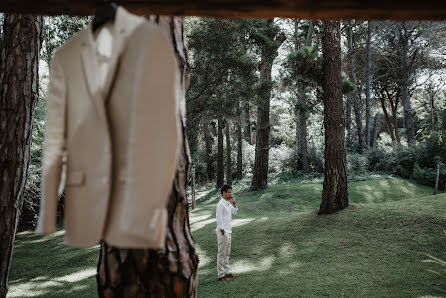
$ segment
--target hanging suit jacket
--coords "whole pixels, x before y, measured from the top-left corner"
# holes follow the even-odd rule
[[[43,180],[41,206],[37,229],[37,233],[48,234],[56,231],[56,212],[63,168],[66,167],[65,199],[64,204],[65,244],[78,247],[92,247],[103,239],[110,245],[123,248],[163,248],[166,230],[167,216],[166,206],[173,183],[181,140],[178,109],[178,66],[167,31],[141,17],[133,15],[119,6],[112,28],[112,51],[108,70],[103,81],[98,74],[98,56],[95,49],[95,41],[90,25],[72,38],[55,53],[51,67],[47,103],[47,123],[43,155]]]

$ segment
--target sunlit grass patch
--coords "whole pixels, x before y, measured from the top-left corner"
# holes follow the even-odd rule
[[[218,192],[204,192],[211,194],[210,199],[199,203],[196,209],[190,211],[190,223],[200,260],[198,297],[205,297],[429,297],[440,297],[434,287],[442,281],[438,276],[429,272],[431,264],[423,263],[425,252],[446,260],[446,243],[442,231],[446,226],[446,194],[431,197],[432,189],[398,179],[384,179],[349,183],[350,207],[333,215],[318,216],[316,212],[320,203],[323,185],[312,183],[279,184],[258,192],[244,192],[242,186],[235,194],[240,210],[238,214],[233,216],[232,252],[230,262],[233,272],[242,275],[226,285],[217,281],[216,263],[217,243],[215,229],[215,207],[219,199]],[[63,242],[64,230],[60,229],[56,234],[41,237],[28,230],[17,235],[9,282],[10,288],[9,297],[97,297],[95,272],[99,253],[98,246],[88,249],[78,249],[67,247]]]

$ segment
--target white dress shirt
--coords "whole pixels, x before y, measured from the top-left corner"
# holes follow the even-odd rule
[[[92,44],[95,48],[96,53],[99,66],[97,76],[101,86],[105,83],[106,76],[110,66],[110,59],[112,55],[113,33],[114,35],[114,23],[109,22],[105,24],[94,33],[93,32]]]
[[[216,216],[217,226],[216,230],[219,231],[219,230],[223,230],[228,233],[232,233],[231,222],[232,218],[232,214],[237,214],[238,208],[239,207],[235,208],[230,202],[225,200],[226,199],[221,198],[216,208]]]

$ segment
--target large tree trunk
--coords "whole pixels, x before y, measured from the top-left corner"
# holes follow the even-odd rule
[[[371,144],[370,126],[371,114],[371,100],[370,96],[371,90],[370,92],[371,80],[371,30],[372,22],[368,20],[367,37],[366,48],[367,52],[366,61],[366,122],[365,126],[366,132],[366,144],[369,148]]]
[[[236,176],[238,180],[242,179],[243,175],[242,156],[243,150],[242,152],[243,147],[242,145],[243,141],[242,126],[242,110],[239,102],[238,106],[237,125],[237,165]]]
[[[244,129],[244,137],[246,141],[250,144],[252,144],[251,124],[250,115],[250,105],[248,101],[246,101],[243,108],[243,117],[244,121],[243,125]]]
[[[403,105],[404,115],[404,123],[406,130],[407,140],[408,144],[413,144],[415,140],[415,136],[413,124],[413,113],[411,107],[409,88],[409,67],[408,60],[409,34],[405,26],[405,22],[402,23],[403,29],[401,37],[401,42],[402,46],[401,53],[401,85]]]
[[[223,186],[224,182],[224,154],[223,149],[224,151],[223,144],[223,118],[221,114],[222,113],[219,113],[218,118],[218,133],[217,154],[217,180],[216,184],[217,188],[221,188]]]
[[[257,113],[256,145],[255,152],[255,158],[253,170],[253,175],[251,185],[251,189],[254,190],[267,188],[268,163],[269,155],[269,148],[270,126],[269,118],[270,110],[270,100],[272,88],[272,81],[271,72],[274,60],[278,54],[277,50],[286,38],[283,32],[279,32],[278,36],[274,29],[274,24],[273,20],[268,20],[266,26],[265,35],[269,40],[264,42],[262,46],[261,55],[260,78],[260,83],[262,87],[259,96],[259,101]]]
[[[214,166],[212,156],[212,146],[213,140],[211,134],[209,130],[209,121],[207,112],[203,112],[202,118],[202,124],[204,137],[205,147],[205,155],[207,182],[213,181],[214,177]]]
[[[226,142],[226,183],[230,185],[232,185],[232,163],[231,150],[230,129],[230,121],[228,118],[226,121],[226,130],[225,134]]]
[[[190,164],[190,158],[185,125],[185,111],[184,106],[185,94],[188,83],[187,64],[187,54],[183,39],[183,25],[182,18],[163,17],[155,19],[164,27],[170,31],[173,44],[179,62],[182,93],[181,112],[181,119],[183,138],[183,145],[175,179],[168,205],[168,229],[165,248],[161,250],[149,249],[145,250],[129,249],[119,249],[102,242],[97,276],[98,292],[100,297],[196,297],[198,281],[197,276],[198,258],[190,231],[188,208],[186,193]]]
[[[346,169],[345,133],[344,131],[345,125],[344,118],[342,94],[341,65],[340,28],[340,21],[323,21],[322,47],[323,55],[323,75],[322,84],[324,108],[325,148],[325,159],[324,176],[322,200],[320,205],[319,214],[329,214],[348,206],[347,174]]]
[[[269,157],[269,139],[270,125],[269,121],[270,103],[270,98],[265,95],[262,99],[262,103],[258,105],[257,117],[256,140],[255,156],[255,160],[253,170],[253,176],[251,185],[251,189],[254,190],[267,188],[268,161]],[[261,80],[265,80],[267,76],[267,70],[264,69],[269,66],[263,66],[261,73]]]
[[[354,110],[357,130],[358,140],[360,147],[359,146],[361,154],[365,148],[365,143],[362,124],[361,106],[360,101],[360,89],[357,85],[356,71],[355,60],[355,55],[353,45],[353,35],[351,22],[348,27],[348,41],[350,61],[350,77],[356,89],[352,95],[352,99]]]
[[[23,201],[23,194],[26,181],[31,149],[33,121],[35,109],[38,98],[38,76],[39,54],[43,37],[43,20],[41,16],[12,15],[4,14],[3,35],[0,50],[0,178],[0,298],[6,297],[8,289],[8,278],[17,226]]]

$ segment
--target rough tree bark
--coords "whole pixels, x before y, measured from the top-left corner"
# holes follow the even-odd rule
[[[371,90],[370,92],[371,80],[371,29],[373,22],[369,21],[368,20],[367,36],[366,49],[367,53],[366,60],[366,121],[365,125],[366,135],[366,144],[369,148],[371,145],[370,122],[371,120],[371,100],[370,96]]]
[[[242,159],[243,150],[242,142],[243,144],[242,124],[242,111],[241,106],[239,101],[238,105],[237,126],[237,165],[236,176],[238,180],[242,179],[243,175],[243,170]]]
[[[6,14],[4,17],[2,41],[0,47],[0,193],[0,298],[6,297],[8,289],[8,278],[17,226],[23,201],[23,194],[26,181],[31,149],[33,121],[35,109],[38,98],[38,76],[39,54],[43,38],[43,17],[22,15]]]
[[[345,134],[344,130],[345,126],[342,95],[341,64],[340,29],[340,25],[339,21],[323,21],[322,47],[323,55],[323,75],[322,84],[324,108],[325,150],[325,159],[324,176],[322,200],[320,205],[319,214],[330,214],[338,210],[346,208],[348,204],[345,139]]]
[[[209,123],[208,114],[205,112],[203,112],[202,118],[202,123],[203,131],[205,146],[205,155],[207,182],[213,181],[214,177],[214,166],[212,158],[212,146],[213,140],[211,134],[209,130]]]
[[[168,205],[168,229],[165,248],[161,250],[153,250],[119,249],[102,242],[101,247],[97,279],[99,297],[196,297],[198,280],[197,275],[198,258],[190,230],[187,198],[186,194],[187,184],[190,167],[190,158],[185,125],[185,94],[188,83],[188,70],[187,55],[183,37],[183,23],[182,18],[174,17],[156,17],[155,20],[170,31],[171,37],[180,67],[182,95],[181,106],[181,118],[183,141],[180,160],[177,167],[177,171]]]
[[[232,185],[232,164],[231,149],[230,130],[230,120],[226,118],[226,127],[225,131],[226,145],[226,182],[228,185]]]
[[[221,188],[223,186],[224,182],[224,161],[223,134],[223,118],[220,112],[218,115],[218,133],[217,154],[217,180],[216,184],[217,188]]]
[[[359,147],[361,154],[365,149],[365,143],[362,124],[362,120],[360,98],[360,90],[357,85],[355,55],[353,45],[353,38],[352,25],[350,21],[349,23],[347,32],[348,38],[349,53],[350,63],[350,77],[355,87],[355,90],[351,96],[354,110],[358,139],[360,147]]]
[[[274,21],[270,19],[267,23],[268,30],[265,31],[265,35],[269,40],[269,42],[264,42],[262,46],[261,53],[260,80],[262,90],[259,95],[259,103],[257,113],[256,145],[255,152],[255,158],[253,170],[253,175],[251,185],[251,189],[254,190],[267,188],[268,163],[269,155],[269,148],[270,126],[269,118],[270,110],[270,101],[272,85],[271,71],[272,69],[274,59],[278,54],[277,50],[286,38],[283,32],[277,33],[276,30],[271,30],[274,25]]]

